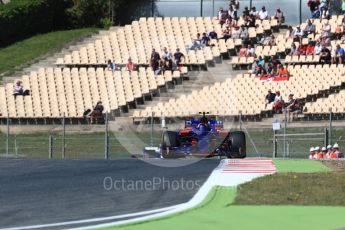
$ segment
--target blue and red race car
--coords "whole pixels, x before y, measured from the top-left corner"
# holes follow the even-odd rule
[[[230,132],[223,129],[223,122],[215,120],[208,120],[204,113],[201,119],[191,120],[186,120],[184,129],[177,132],[165,130],[162,135],[162,140],[160,146],[154,149],[156,156],[163,158],[180,158],[188,156],[202,157],[225,156],[229,158],[242,158],[246,157],[246,144],[245,133],[241,131]],[[143,151],[149,154],[149,151]]]

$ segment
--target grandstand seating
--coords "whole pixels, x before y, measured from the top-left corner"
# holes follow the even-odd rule
[[[201,111],[207,111],[214,115],[225,116],[237,116],[241,113],[245,116],[258,116],[264,111],[271,108],[265,108],[265,102],[264,97],[267,93],[268,89],[279,90],[285,100],[290,93],[294,93],[296,98],[306,98],[311,95],[315,95],[329,89],[334,86],[341,86],[344,81],[342,73],[345,69],[343,65],[321,65],[297,66],[293,67],[289,67],[292,76],[289,81],[279,82],[262,82],[253,75],[247,74],[238,74],[234,79],[229,78],[224,82],[215,84],[200,91],[195,91],[188,95],[183,95],[176,100],[172,99],[166,103],[161,103],[154,107],[147,107],[142,111],[136,111],[133,115],[134,119],[149,117],[154,111],[154,116],[179,117],[196,115]]]
[[[109,59],[114,60],[116,63],[123,64],[127,63],[127,59],[131,57],[133,62],[142,65],[148,65],[152,47],[159,51],[166,46],[170,52],[174,52],[178,47],[186,56],[185,64],[205,64],[205,60],[210,60],[214,57],[218,57],[223,53],[227,53],[227,49],[231,49],[231,41],[238,45],[242,43],[241,39],[230,39],[227,44],[222,40],[212,40],[213,47],[208,47],[196,52],[194,51],[186,52],[186,46],[188,46],[197,33],[209,32],[214,30],[220,37],[222,34],[222,29],[217,19],[209,17],[191,17],[171,18],[167,17],[163,18],[158,17],[156,18],[140,18],[139,21],[133,21],[131,25],[126,26],[101,37],[93,42],[58,59],[56,63],[61,65],[66,63],[67,65],[104,64]],[[262,21],[258,20],[258,27],[249,29],[249,36],[253,38],[277,25],[277,21],[274,19]],[[240,18],[238,24],[240,26],[245,22]]]
[[[216,18],[207,17],[203,18],[199,17],[163,18],[141,18],[131,24],[99,35],[92,41],[58,59],[56,63],[60,67],[41,68],[21,77],[24,87],[31,91],[30,96],[14,98],[13,93],[14,82],[10,82],[0,87],[0,118],[33,119],[60,118],[64,116],[72,118],[81,118],[85,110],[94,106],[98,100],[102,101],[106,112],[114,112],[135,108],[137,103],[142,103],[146,97],[152,97],[152,93],[171,83],[176,83],[181,76],[187,73],[188,68],[183,67],[181,71],[167,72],[162,75],[155,76],[151,69],[145,69],[149,63],[152,47],[159,52],[166,46],[172,54],[178,47],[186,56],[183,64],[200,66],[212,62],[223,54],[236,54],[236,50],[242,43],[242,39],[217,39],[211,40],[213,46],[194,51],[186,52],[186,48],[197,33],[216,31],[219,37],[222,33],[222,29]],[[302,55],[298,56],[282,55],[284,63],[304,63],[308,65],[290,65],[288,68],[291,75],[289,81],[277,82],[263,82],[253,75],[241,73],[222,82],[216,82],[210,86],[205,86],[202,90],[182,95],[176,99],[172,98],[167,102],[162,102],[154,106],[148,106],[144,109],[134,111],[133,118],[138,119],[150,117],[153,113],[155,117],[165,116],[170,117],[192,116],[202,111],[209,111],[212,115],[227,116],[237,116],[241,113],[256,120],[266,111],[264,97],[268,89],[280,90],[285,100],[290,93],[294,93],[296,98],[306,99],[313,95],[322,94],[325,98],[329,89],[340,86],[345,82],[342,76],[345,69],[343,65],[313,65],[309,63],[318,63],[318,57],[313,55],[307,56]],[[265,57],[285,53],[291,46],[294,40],[281,34],[276,34],[276,46],[256,45],[255,50],[256,55]],[[343,91],[338,95],[332,95],[327,98],[307,103],[308,110],[307,114],[318,113],[327,113],[329,104],[334,106],[336,112],[345,110],[343,106],[334,104],[343,100]],[[104,69],[105,61],[110,59],[120,64],[126,64],[129,57],[140,66],[138,71],[129,72],[124,70],[112,72]],[[266,31],[270,31],[277,27],[277,19],[257,20],[257,28],[249,28],[249,37],[254,39]],[[229,63],[236,66],[249,65],[254,62],[254,57],[240,57],[234,56]],[[330,21],[333,33],[343,16],[333,16]],[[302,39],[302,44],[308,44],[309,37],[314,40],[318,38],[319,34]],[[320,32],[323,22],[315,20],[317,32]],[[341,42],[334,39],[331,43],[332,47]],[[240,18],[237,25],[241,25],[245,22]],[[302,31],[306,23],[302,23],[301,27]]]
[[[13,92],[14,83],[7,83],[4,87],[0,87],[0,107],[1,117],[22,118],[58,118],[64,116],[72,118],[82,118],[85,110],[94,106],[99,100],[102,101],[106,112],[115,111],[127,107],[129,103],[136,103],[138,99],[143,99],[144,96],[149,95],[154,91],[181,77],[180,71],[175,71],[172,73],[167,71],[162,75],[155,76],[152,70],[141,67],[138,71],[129,72],[124,70],[120,71],[109,71],[102,68],[91,68],[41,68],[37,71],[33,71],[28,75],[22,76],[23,85],[31,91],[30,96],[18,96],[14,99]],[[181,72],[186,75],[187,71],[185,66]]]

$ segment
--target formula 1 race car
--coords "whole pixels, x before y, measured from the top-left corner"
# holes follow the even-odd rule
[[[202,157],[225,156],[229,158],[242,158],[246,157],[246,141],[244,132],[240,131],[229,132],[223,129],[223,122],[215,120],[208,120],[204,114],[200,120],[186,120],[184,129],[177,132],[165,130],[162,135],[162,140],[160,146],[155,148],[150,147],[144,148],[144,153],[151,155],[154,150],[156,157],[167,158],[180,158],[188,156]]]

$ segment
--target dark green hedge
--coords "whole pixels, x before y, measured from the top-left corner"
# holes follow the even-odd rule
[[[11,0],[10,3],[0,6],[0,46],[4,46],[14,42],[36,34],[62,29],[67,27],[68,23],[68,19],[65,13],[65,10],[73,5],[73,2],[69,0]]]

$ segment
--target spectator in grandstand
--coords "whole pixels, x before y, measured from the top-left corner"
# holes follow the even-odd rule
[[[201,44],[204,46],[211,46],[210,41],[211,41],[208,35],[204,32],[201,39]]]
[[[277,9],[275,13],[274,17],[277,21],[279,26],[281,26],[281,24],[285,22],[285,18],[283,13],[280,8],[277,8]]]
[[[303,32],[300,27],[301,26],[297,26],[295,31],[294,32],[293,37],[294,41],[299,42],[301,45],[303,36]]]
[[[246,5],[243,11],[242,16],[244,19],[247,15],[248,17],[250,12],[248,7]]]
[[[319,18],[320,16],[319,7],[320,3],[319,0],[309,0],[307,4],[309,8],[311,13],[311,17],[314,18]]]
[[[190,45],[189,46],[189,50],[194,50],[203,48],[202,47],[200,33],[197,33],[197,35],[195,39],[192,39],[192,41]]]
[[[331,53],[329,49],[328,49],[324,44],[320,53],[320,58],[319,62],[321,63],[330,64],[331,60]]]
[[[278,112],[282,111],[283,104],[283,100],[281,95],[280,92],[281,91],[276,91],[276,95],[274,100],[272,109],[273,113],[280,113]]]
[[[303,45],[301,44],[298,48],[298,55],[305,55],[306,53],[306,51],[307,45]]]
[[[174,62],[177,67],[178,68],[179,68],[182,61],[182,58],[185,58],[184,54],[180,52],[180,50],[181,49],[177,48],[175,53],[174,54]]]
[[[274,102],[276,96],[275,92],[274,94],[270,88],[268,91],[268,93],[265,98],[266,104],[265,102],[265,107],[266,109],[267,105],[273,102]]]
[[[222,37],[225,41],[226,43],[227,39],[228,39],[232,37],[232,31],[230,26],[226,26],[226,28],[223,32],[223,37]]]
[[[274,34],[272,33],[270,37],[271,37],[270,42],[268,44],[269,46],[273,46],[277,45],[276,42],[276,40]]]
[[[279,64],[281,64],[280,60],[275,56],[271,56],[270,58],[270,62],[275,70],[276,70]]]
[[[339,146],[336,142],[333,147],[334,153],[335,156],[336,154],[336,158],[344,158],[344,154],[340,151]]]
[[[285,110],[288,114],[288,119],[290,123],[291,119],[291,114],[293,115],[293,119],[295,119],[298,113],[302,112],[301,111],[299,103],[297,99],[294,99],[294,95],[292,94],[290,94],[288,98],[288,101],[286,105],[285,106]]]
[[[257,67],[256,74],[257,77],[261,77],[267,75],[267,71],[265,69],[262,65],[258,65]]]
[[[320,0],[319,10],[320,12],[320,18],[323,19],[328,18],[329,14],[330,1],[328,0]]]
[[[322,46],[320,41],[318,40],[317,39],[316,44],[314,48],[314,55],[320,55],[322,50]]]
[[[96,105],[93,109],[91,113],[87,115],[90,119],[90,123],[93,124],[95,119],[100,118],[104,115],[102,115],[104,108],[101,101],[98,101]]]
[[[126,71],[129,71],[130,73],[135,70],[135,66],[134,63],[133,63],[131,58],[129,58],[127,63],[125,67]]]
[[[277,71],[278,76],[281,77],[289,77],[289,72],[287,66],[285,68],[282,64],[278,64]],[[293,96],[292,93],[291,95]]]
[[[264,20],[268,18],[268,13],[264,5],[261,10],[259,12],[259,18],[260,20]]]
[[[261,57],[263,56],[259,56],[259,57],[255,59],[252,65],[252,70],[250,71],[252,74],[256,74],[259,68],[259,64],[260,65],[264,67],[265,66],[265,62],[263,58]]]
[[[107,62],[107,69],[110,71],[114,71],[118,69],[117,65],[109,59]]]
[[[241,38],[243,43],[248,44],[249,40],[249,35],[248,28],[243,25],[241,27],[240,34],[240,38]]]
[[[232,20],[236,21],[238,18],[238,16],[237,9],[236,9],[231,5],[230,4],[228,11],[228,18],[229,16]]]
[[[30,91],[28,90],[24,90],[23,86],[22,81],[18,80],[15,84],[14,86],[14,90],[13,93],[15,100],[17,96],[22,95],[20,96],[25,96],[30,95]]]
[[[247,55],[247,49],[245,44],[242,44],[242,46],[240,50],[239,51],[239,57],[246,57]]]
[[[344,61],[345,54],[344,49],[339,45],[341,44],[337,44],[335,50],[334,49],[335,55],[333,58],[333,63],[340,64],[338,63],[342,64]]]
[[[257,20],[259,17],[259,11],[257,11],[255,6],[253,6],[252,9],[251,9],[249,14],[252,16],[254,16]]]
[[[313,55],[314,53],[315,46],[310,42],[307,46],[306,49],[305,54],[308,55]]]
[[[331,30],[331,26],[329,22],[327,21],[329,20],[325,21],[321,30],[321,36],[322,38],[326,38],[330,37]]]
[[[312,159],[310,160],[315,159],[315,151],[314,147],[311,147],[310,150],[309,159]]]
[[[231,32],[231,37],[234,39],[239,39],[241,34],[240,27],[238,26],[234,26],[232,31]]]
[[[164,73],[166,69],[166,63],[164,59],[161,59],[160,61],[159,59],[158,66],[155,70],[154,73],[155,76],[159,75],[164,74]]]
[[[261,40],[257,43],[264,45],[265,46],[270,46],[275,45],[275,38],[273,34],[269,35],[266,33],[265,32],[262,36]]]
[[[209,32],[208,36],[212,39],[217,39],[218,36],[216,32],[214,31],[216,30],[213,30]]]
[[[230,0],[229,2],[229,6],[232,6],[234,9],[239,10],[240,6],[240,4],[239,0]]]
[[[274,68],[273,67],[272,63],[268,63],[267,68],[266,70],[268,75],[271,77],[277,76],[276,75],[276,73]]]
[[[151,54],[150,61],[150,65],[153,70],[154,71],[158,69],[159,65],[160,56],[158,52],[157,53],[155,49],[153,49]]]
[[[259,56],[257,61],[258,65],[266,66],[265,65],[265,61],[262,56]]]
[[[249,57],[254,57],[255,55],[255,48],[250,44],[249,43],[247,50],[246,56]]]
[[[343,28],[341,23],[338,23],[336,26],[334,33],[334,35],[335,39],[340,40],[343,33],[341,32],[343,32],[342,28]]]
[[[165,59],[163,60],[167,61],[172,58],[172,54],[168,51],[166,47],[164,47],[163,50],[162,57],[161,55],[162,59]]]
[[[303,31],[304,35],[304,37],[306,37],[310,34],[315,34],[316,28],[315,23],[314,25],[310,19],[309,19],[306,26]]]
[[[228,11],[225,10],[221,7],[218,12],[218,16],[219,22],[222,26],[224,24],[228,16]]]
[[[171,71],[172,74],[173,72],[173,63],[172,58],[167,59],[169,60],[164,61],[165,65],[164,67],[164,71]]]

